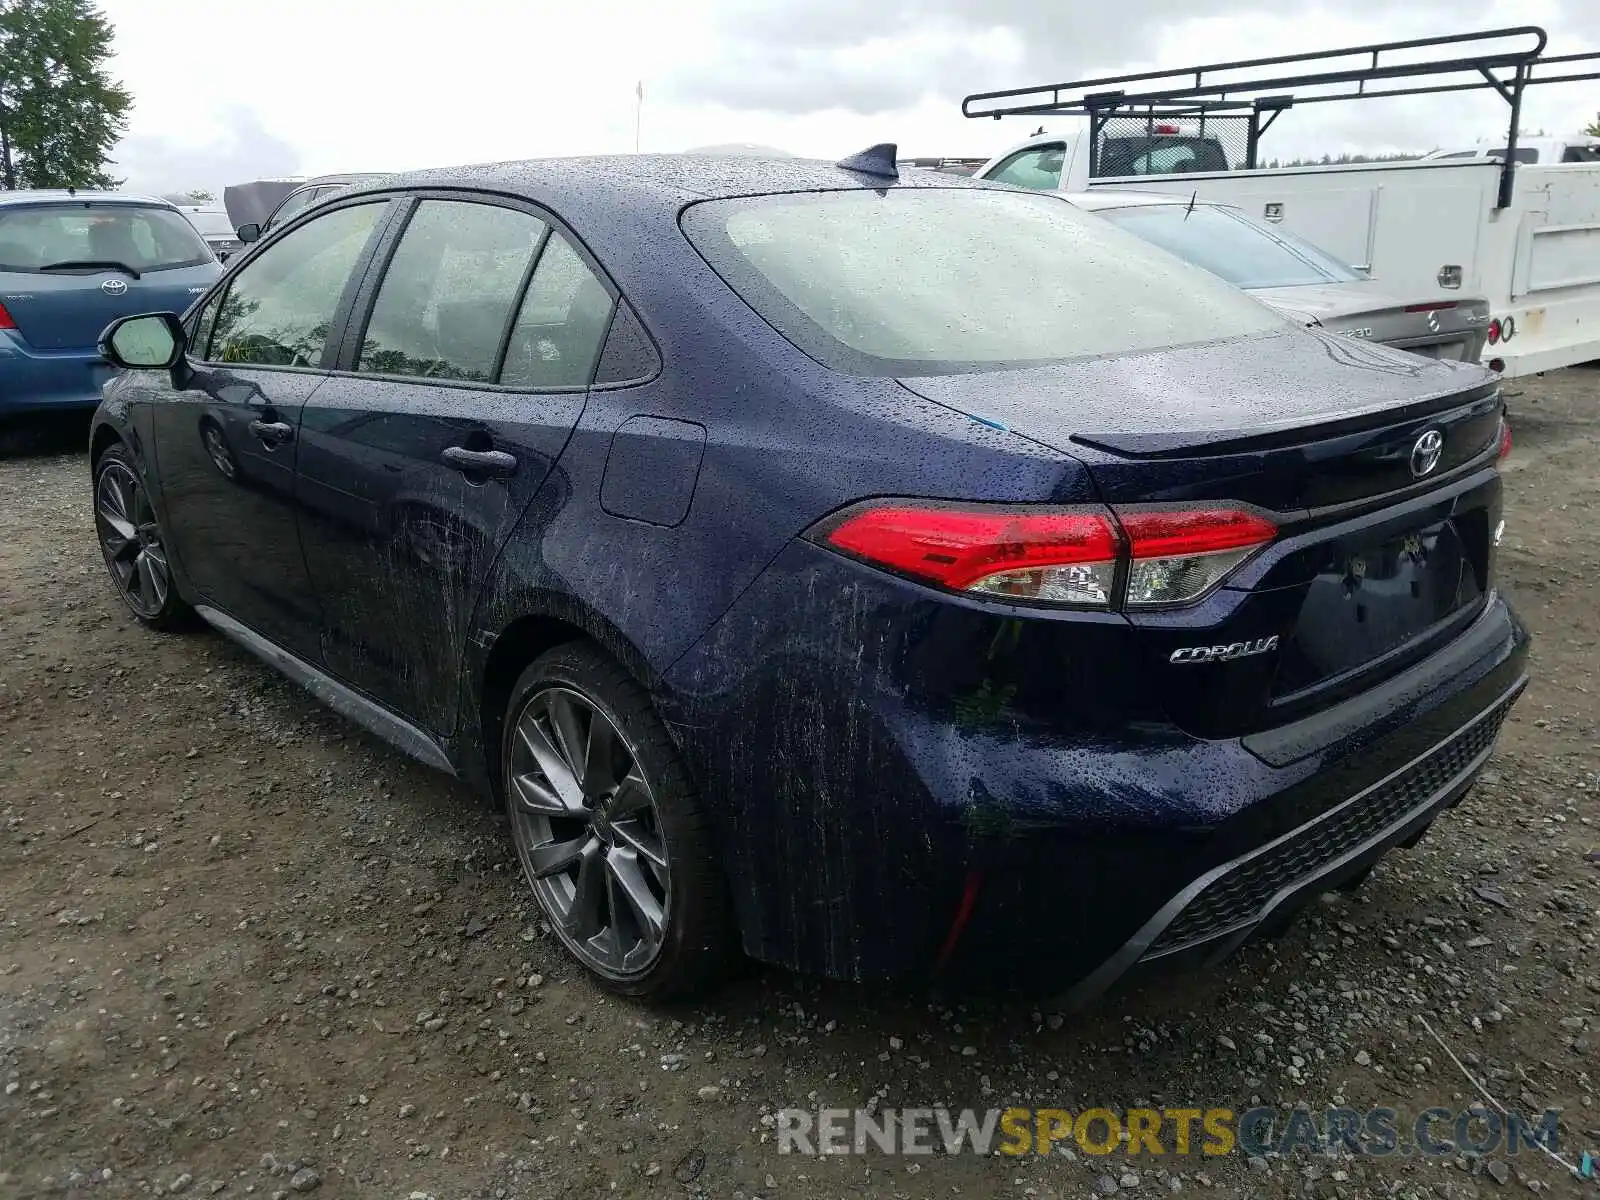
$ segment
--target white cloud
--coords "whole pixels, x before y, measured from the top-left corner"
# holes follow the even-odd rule
[[[1030,133],[1034,123],[963,120],[957,106],[967,91],[1455,31],[1479,12],[1439,0],[1361,10],[1304,0],[1133,0],[1093,7],[1046,0],[684,0],[669,6],[634,0],[430,0],[277,0],[270,5],[229,0],[101,0],[118,33],[115,70],[137,99],[117,172],[146,190],[221,186],[261,175],[383,169],[575,153],[624,152],[634,147],[634,83],[645,80],[642,146],[661,151],[719,142],[757,142],[830,158],[879,140],[896,140],[907,153],[989,154]],[[1494,135],[1505,124],[1505,106],[1490,93],[1364,104],[1309,106],[1284,115],[1264,148],[1270,154],[1424,148]],[[1557,52],[1600,45],[1600,6],[1584,0],[1523,0],[1514,19],[1546,24]],[[1530,90],[1525,125],[1565,132],[1589,120],[1600,105],[1593,88],[1576,85]]]

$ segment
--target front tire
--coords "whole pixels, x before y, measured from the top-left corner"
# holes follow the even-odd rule
[[[518,855],[537,902],[561,943],[603,987],[618,994],[661,1000],[699,993],[725,975],[732,952],[732,928],[724,881],[697,798],[667,733],[642,686],[595,647],[577,641],[552,649],[525,669],[512,691],[502,735],[500,781]]]
[[[121,599],[138,620],[153,628],[169,632],[193,624],[194,612],[178,593],[169,562],[166,541],[140,473],[127,449],[120,443],[108,447],[94,465],[94,495],[96,531],[111,580]]]

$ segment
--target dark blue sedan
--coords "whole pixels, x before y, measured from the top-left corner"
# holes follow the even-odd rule
[[[163,201],[122,194],[55,191],[0,192],[0,420],[28,411],[96,406],[112,370],[97,348],[98,334],[115,317],[161,309],[181,311],[216,280],[222,270],[205,242],[175,206]]]
[[[503,804],[529,887],[561,943],[606,986],[630,995],[685,994],[716,979],[735,953],[840,978],[999,978],[1091,997],[1130,972],[1220,958],[1324,889],[1354,885],[1389,848],[1412,842],[1474,782],[1524,681],[1527,635],[1494,583],[1506,426],[1494,375],[1294,327],[1218,279],[1053,198],[894,166],[882,150],[841,163],[678,156],[528,162],[395,176],[328,200],[273,231],[191,310],[125,319],[105,331],[106,354],[129,371],[109,388],[91,433],[96,527],[116,589],[138,620],[164,630],[201,616],[355,721]]]

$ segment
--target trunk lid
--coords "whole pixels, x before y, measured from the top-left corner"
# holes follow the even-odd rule
[[[206,266],[147,273],[136,279],[117,271],[96,271],[70,274],[0,273],[0,299],[16,323],[18,332],[29,345],[40,350],[92,350],[105,326],[120,316],[155,311],[184,312],[218,277],[221,268],[215,263]]]
[[[1071,454],[1084,462],[1105,502],[1117,507],[1228,504],[1264,510],[1279,528],[1279,536],[1195,605],[1126,614],[1140,631],[1146,671],[1174,722],[1201,737],[1235,736],[1271,727],[1337,702],[1411,665],[1473,618],[1489,589],[1500,482],[1493,470],[1502,409],[1496,377],[1479,368],[1425,359],[1325,333],[1288,330],[1264,338],[1016,371],[901,380],[921,395]]]
[[[1489,316],[1487,299],[1434,296],[1415,301],[1402,301],[1365,281],[1251,289],[1251,294],[1291,318],[1344,336],[1396,346],[1430,356],[1462,361],[1475,360],[1481,351]]]

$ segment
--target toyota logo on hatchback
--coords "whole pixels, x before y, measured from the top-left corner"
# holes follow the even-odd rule
[[[106,279],[100,285],[102,291],[111,296],[120,296],[128,290],[128,283],[118,279]]]
[[[1435,470],[1442,456],[1444,441],[1443,434],[1434,428],[1425,432],[1415,442],[1410,454],[1410,469],[1414,478],[1422,478]]]

